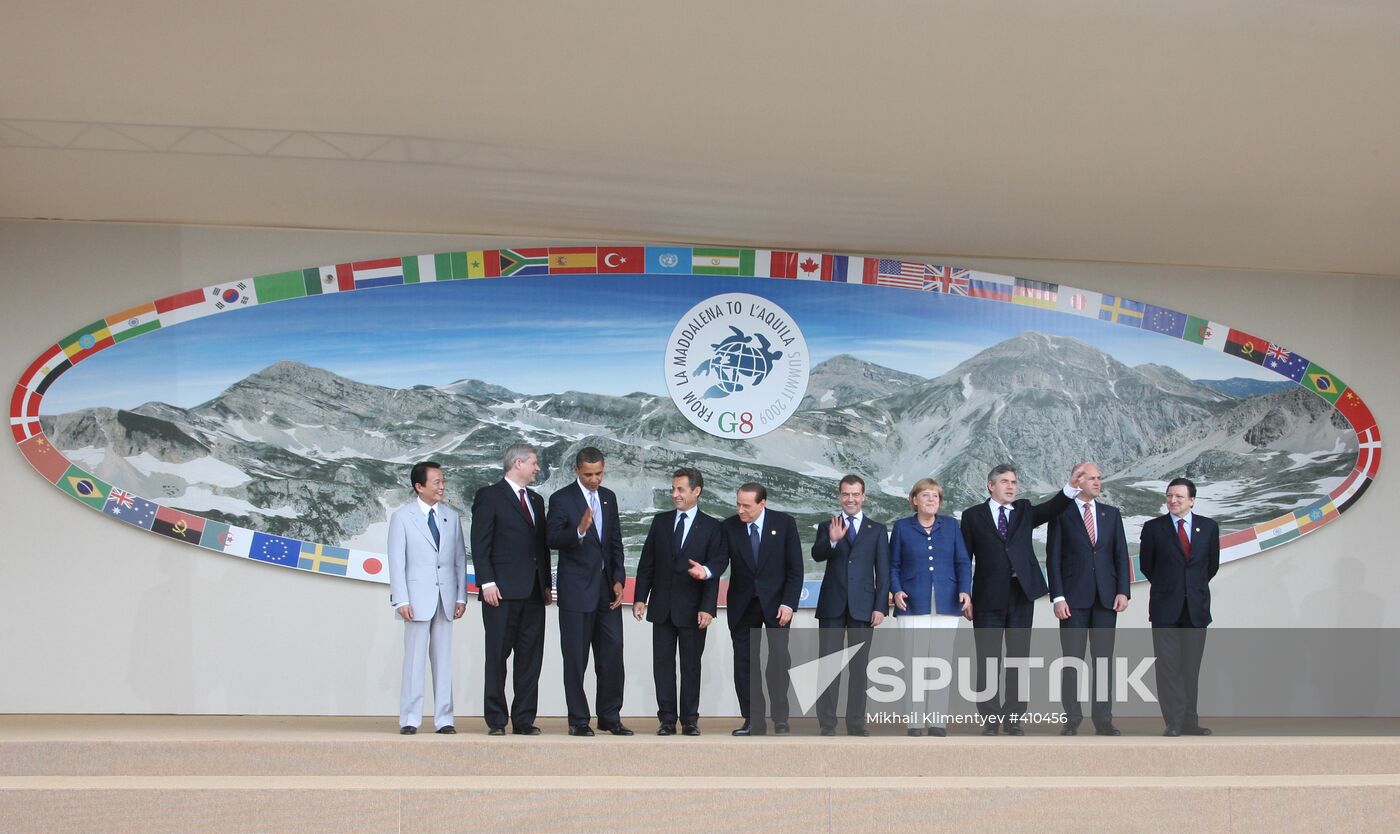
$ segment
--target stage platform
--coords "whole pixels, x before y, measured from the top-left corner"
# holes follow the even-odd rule
[[[367,832],[578,831],[832,832],[885,830],[983,832],[1085,827],[1116,831],[1400,831],[1400,719],[1217,719],[1212,737],[1163,738],[1156,719],[1120,719],[1124,737],[1059,737],[1057,726],[1032,727],[1025,737],[982,738],[973,727],[953,728],[948,738],[912,738],[893,728],[868,738],[823,737],[799,720],[795,735],[732,738],[738,718],[702,718],[702,737],[656,737],[654,719],[627,718],[635,737],[569,738],[562,719],[543,719],[541,736],[488,737],[480,718],[460,717],[457,735],[399,736],[393,718],[0,715],[0,833],[9,834],[80,832]]]

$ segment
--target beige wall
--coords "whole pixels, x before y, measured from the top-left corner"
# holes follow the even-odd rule
[[[103,520],[44,483],[10,443],[0,454],[0,494],[5,495],[5,548],[0,558],[0,712],[396,714],[401,630],[387,614],[384,587],[283,571],[215,555]],[[162,295],[247,275],[363,257],[488,246],[497,241],[479,238],[74,223],[0,222],[1,378],[9,385],[44,345],[95,318]],[[1400,308],[1400,279],[987,260],[980,267],[1109,290],[1210,317],[1280,341],[1334,370],[1363,394],[1386,432],[1400,414],[1400,394],[1394,383],[1394,328]],[[1379,481],[1341,521],[1280,549],[1225,566],[1213,585],[1218,626],[1400,626],[1400,605],[1389,600],[1390,589],[1400,586],[1400,562],[1392,557],[1390,514],[1397,505],[1397,482],[1384,466]],[[481,713],[480,620],[474,604],[455,636],[458,713]],[[735,713],[727,630],[721,626],[707,645],[704,713]],[[648,632],[628,619],[628,714],[652,713]],[[551,683],[542,688],[542,712],[563,714],[562,691]],[[557,642],[550,637],[543,680],[559,681]],[[1146,607],[1136,600],[1122,624],[1142,625]]]

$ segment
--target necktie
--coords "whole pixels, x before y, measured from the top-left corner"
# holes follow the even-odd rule
[[[588,502],[592,515],[592,522],[595,533],[601,541],[602,538],[602,514],[600,510],[597,494],[594,490],[588,493]]]
[[[440,547],[440,532],[435,519],[435,509],[430,508],[427,518],[427,523],[434,541],[435,547]]]
[[[759,554],[761,539],[759,529],[757,525],[752,523],[749,525],[750,531],[750,542],[755,566],[757,566],[759,559]]]
[[[1091,503],[1083,506],[1083,518],[1086,530],[1092,546],[1097,546],[1096,526]]]
[[[1003,505],[999,507],[999,514],[997,524],[998,535],[1004,540],[1008,537],[1008,521],[1006,513],[1006,507]]]
[[[534,519],[533,514],[526,496],[526,490],[522,488],[519,492],[520,505],[528,521],[532,524],[534,523]]]
[[[676,523],[673,534],[673,553],[678,554],[681,550],[683,545],[685,528],[686,513],[678,512]]]
[[[856,529],[854,516],[847,515],[846,518],[847,529],[845,538],[848,543],[854,544],[856,537]]]
[[[1187,533],[1185,529],[1185,519],[1177,519],[1177,531],[1181,546],[1186,559],[1189,563],[1191,551],[1190,541]]]

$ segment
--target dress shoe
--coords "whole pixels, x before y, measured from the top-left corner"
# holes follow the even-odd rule
[[[790,733],[790,727],[788,723],[782,722],[783,723],[775,722],[774,729],[775,734],[780,735],[786,735]]]
[[[401,735],[413,735],[417,733],[417,727],[411,726],[402,726],[399,731]]]
[[[1177,729],[1170,727],[1164,729],[1162,735],[1165,737],[1179,737],[1182,733]]]
[[[1010,722],[1006,729],[1006,734],[1013,736],[1024,736],[1026,731],[1021,727],[1019,722]]]
[[[1105,736],[1121,736],[1123,732],[1111,723],[1101,725],[1096,725],[1095,731],[1096,735]]]
[[[1062,736],[1077,736],[1078,732],[1078,728],[1077,724],[1067,724],[1062,727],[1060,734]]]
[[[945,727],[930,727],[925,731],[929,737],[937,737],[942,738],[947,736],[947,731]]]
[[[924,730],[921,728],[910,728],[906,730],[906,735],[912,737],[919,737],[924,734]]]
[[[505,732],[504,728],[499,727],[495,727],[488,730],[488,735],[493,736],[504,736]]]
[[[676,734],[675,724],[661,724],[656,731],[656,735],[661,736],[670,736]]]
[[[598,729],[616,736],[633,736],[635,733],[620,722],[616,724],[605,728],[600,725]]]
[[[685,724],[682,728],[682,734],[686,736],[697,736],[701,735],[697,724]]]
[[[1188,728],[1184,728],[1180,731],[1183,735],[1202,736],[1207,736],[1212,735],[1212,730],[1208,728],[1199,726]]]
[[[438,734],[444,734],[448,735],[457,733],[453,725],[446,725],[434,731]]]
[[[822,727],[820,730],[820,735],[828,737],[835,736],[835,727]]]
[[[513,734],[530,736],[539,735],[542,733],[541,729],[535,725],[529,725],[512,729]]]
[[[863,727],[850,728],[848,727],[846,735],[851,736],[868,737],[872,734],[867,728]]]
[[[995,722],[990,722],[986,724],[981,732],[981,735],[986,736],[997,736],[999,733],[999,727]]]
[[[750,722],[746,721],[740,728],[737,728],[731,732],[731,736],[749,736],[754,734],[752,727]]]
[[[584,725],[580,726],[571,726],[568,732],[570,736],[591,737],[595,735],[594,731],[588,725]]]

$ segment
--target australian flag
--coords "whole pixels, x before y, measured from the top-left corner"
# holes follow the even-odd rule
[[[1266,349],[1263,366],[1296,382],[1300,382],[1310,363],[1308,359],[1277,344],[1270,343]]]

